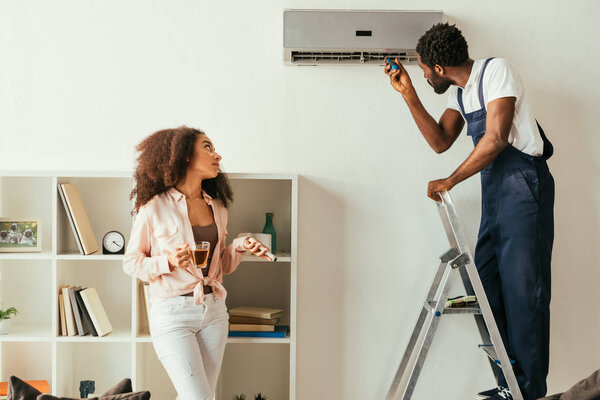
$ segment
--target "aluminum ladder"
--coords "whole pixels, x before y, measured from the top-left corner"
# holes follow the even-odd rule
[[[410,400],[413,393],[441,317],[448,314],[470,314],[474,316],[483,344],[478,345],[488,355],[493,374],[497,377],[497,367],[502,369],[514,400],[523,400],[512,366],[515,362],[510,360],[507,354],[469,248],[465,240],[456,210],[449,192],[439,192],[442,202],[436,202],[451,248],[440,257],[440,264],[411,336],[399,367],[387,395],[385,400]],[[475,295],[478,301],[478,305],[461,308],[446,308],[445,305],[451,279],[459,272],[467,295]]]

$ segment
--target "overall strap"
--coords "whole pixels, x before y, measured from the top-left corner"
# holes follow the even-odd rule
[[[457,94],[457,98],[459,105],[460,108],[463,115],[463,116],[466,115],[464,107],[463,102],[462,96],[463,90],[462,88],[458,87]]]
[[[480,78],[478,92],[481,109],[485,109],[484,97],[483,92],[483,79],[485,71],[489,63],[494,57],[490,58],[488,58],[485,62],[484,66],[483,66]]]

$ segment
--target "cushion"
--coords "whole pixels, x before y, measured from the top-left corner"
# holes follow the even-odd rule
[[[7,396],[7,400],[36,400],[36,397],[42,393],[25,382],[15,376],[10,376],[9,380]]]
[[[127,378],[125,378],[103,394],[102,396],[106,396],[119,394],[132,393],[133,391],[132,386],[131,379]]]
[[[560,398],[562,400],[596,400],[600,398],[600,370],[596,370],[596,371],[586,378],[580,381],[564,393]]]
[[[561,398],[562,393],[558,393],[560,394],[555,394],[551,396],[546,397],[538,399],[539,400],[560,400]]]
[[[538,400],[596,400],[600,399],[600,371],[599,369],[586,378],[577,383],[564,393],[558,394],[540,399]]]
[[[75,398],[58,397],[47,394],[43,394],[25,382],[15,376],[11,376],[9,382],[8,396],[6,400],[80,400],[80,398]],[[150,399],[150,392],[146,391],[132,392],[132,386],[130,378],[126,378],[121,381],[99,397],[88,397],[88,400],[146,400]]]

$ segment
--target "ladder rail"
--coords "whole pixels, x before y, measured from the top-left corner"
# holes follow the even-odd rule
[[[514,400],[524,400],[521,392],[499,331],[481,281],[468,245],[463,237],[462,230],[455,207],[449,192],[446,191],[438,193],[442,201],[438,206],[443,207],[448,218],[448,225],[451,231],[445,230],[450,241],[454,238],[460,252],[468,254],[470,262],[465,267],[471,284],[476,294],[485,324],[489,333],[490,340],[494,347],[501,363],[500,366],[503,372]]]
[[[445,298],[447,297],[450,287],[447,283],[455,274],[455,270],[451,269],[448,273],[443,276],[442,283],[442,290],[440,296],[437,300],[434,308],[431,312],[432,315],[426,328],[424,337],[418,351],[416,359],[411,370],[410,376],[401,398],[403,400],[410,400],[415,388],[426,358],[432,343],[436,331],[440,323],[445,305]]]
[[[410,339],[403,356],[402,360],[392,383],[386,397],[386,400],[393,400],[395,399],[403,377],[416,345],[420,336],[426,319],[430,313],[426,308],[422,307],[421,311],[414,328]],[[437,292],[447,267],[447,262],[441,261],[435,276],[431,287],[427,296],[427,301],[433,298]]]

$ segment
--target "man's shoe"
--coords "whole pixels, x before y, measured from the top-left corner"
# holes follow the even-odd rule
[[[513,400],[513,398],[510,392],[507,388],[500,388],[502,389],[498,393],[493,396],[488,398],[488,400]]]
[[[477,399],[483,400],[484,399],[488,399],[493,396],[500,392],[503,388],[499,386],[496,388],[480,392],[477,395]]]

